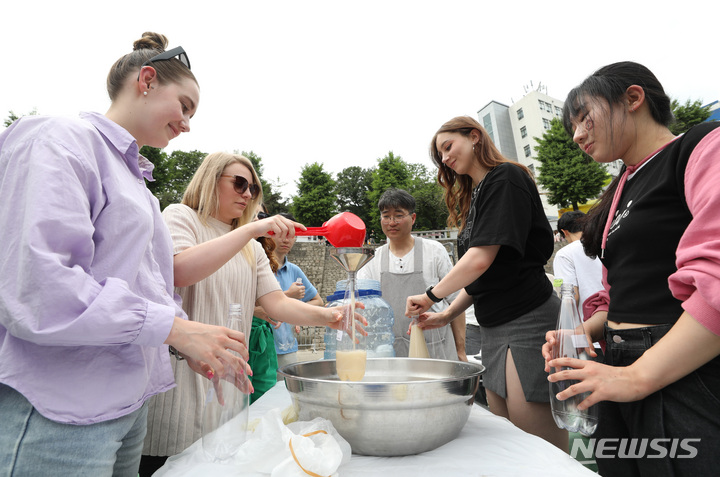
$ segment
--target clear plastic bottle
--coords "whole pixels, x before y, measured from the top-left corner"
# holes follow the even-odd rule
[[[589,359],[586,348],[593,345],[588,342],[582,322],[580,318],[574,296],[573,284],[563,283],[561,287],[561,306],[556,328],[556,345],[553,350],[553,358],[564,357],[583,359]],[[563,401],[557,400],[556,395],[577,382],[572,379],[549,383],[549,391],[553,417],[559,428],[566,429],[571,432],[578,432],[586,436],[592,435],[597,427],[598,417],[598,406],[594,405],[585,410],[578,410],[577,405],[589,396],[589,392],[576,395]],[[557,372],[567,368],[555,368],[550,372]]]
[[[211,379],[203,410],[202,433],[202,445],[206,455],[210,460],[218,462],[227,460],[236,454],[245,441],[248,424],[249,404],[248,383],[246,373],[235,373],[228,365],[226,375],[221,378],[217,374]],[[230,304],[226,327],[238,331],[242,331],[243,310],[241,304]]]
[[[356,310],[358,314],[364,315],[369,324],[364,328],[368,334],[366,338],[366,349],[368,358],[395,357],[393,345],[394,337],[392,329],[394,320],[394,316],[391,306],[382,297],[379,280],[359,279],[357,282],[358,302],[362,302],[365,308]],[[326,327],[324,338],[325,346],[324,359],[336,359],[337,331]],[[339,280],[336,285],[336,293],[327,297],[328,307],[340,306],[343,302],[347,280]]]

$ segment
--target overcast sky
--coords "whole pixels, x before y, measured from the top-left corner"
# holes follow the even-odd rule
[[[74,115],[83,110],[106,112],[109,105],[104,79],[114,60],[131,50],[133,42],[147,29],[168,35],[171,47],[184,46],[201,87],[201,101],[190,132],[171,142],[166,150],[253,151],[263,159],[264,177],[285,183],[284,196],[294,193],[302,166],[317,161],[334,174],[351,165],[371,167],[391,150],[408,162],[430,164],[427,151],[430,139],[441,124],[456,115],[472,115],[492,100],[508,105],[522,97],[526,86],[544,84],[549,95],[563,101],[568,91],[601,65],[623,60],[639,61],[655,72],[670,96],[683,101],[701,99],[704,104],[720,99],[720,57],[717,53],[717,5],[693,0],[674,2],[610,0],[588,2],[547,0],[327,1],[193,1],[157,2],[39,1],[9,1],[2,7],[0,87],[0,115],[6,119],[8,110],[24,115],[36,107],[40,114]]]

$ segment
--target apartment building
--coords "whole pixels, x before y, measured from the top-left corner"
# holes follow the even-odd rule
[[[478,111],[478,119],[480,123],[487,131],[495,144],[503,155],[509,159],[515,160],[527,166],[535,175],[539,174],[540,163],[537,159],[535,148],[538,144],[535,138],[541,138],[545,132],[550,128],[552,119],[562,117],[563,102],[546,94],[541,87],[526,94],[520,99],[509,107],[496,101],[492,101]],[[545,192],[541,187],[540,194],[546,214],[551,221],[557,220],[558,214],[558,207],[549,203]],[[620,172],[621,160],[607,165],[607,170],[611,175],[615,176]]]

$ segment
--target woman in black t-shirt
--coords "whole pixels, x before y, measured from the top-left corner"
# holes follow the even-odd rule
[[[568,432],[557,428],[553,420],[549,403],[548,386],[540,347],[544,344],[545,327],[554,328],[559,309],[559,302],[543,269],[553,251],[553,233],[543,209],[537,188],[528,169],[503,157],[479,123],[471,117],[457,117],[444,124],[435,135],[431,144],[431,157],[439,169],[438,179],[445,192],[445,200],[450,212],[448,226],[461,228],[458,242],[460,259],[449,274],[424,294],[408,298],[407,315],[420,315],[420,327],[430,329],[446,325],[472,304],[481,330],[482,360],[487,369],[483,380],[491,412],[507,418],[523,430],[541,437],[567,451]],[[440,314],[424,313],[435,301],[460,289],[458,297],[449,308]]]

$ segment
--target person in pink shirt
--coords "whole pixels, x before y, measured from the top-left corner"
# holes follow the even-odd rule
[[[717,448],[720,430],[720,251],[720,122],[701,123],[677,138],[667,127],[673,119],[669,98],[657,78],[646,67],[632,62],[621,62],[602,67],[569,93],[564,106],[564,124],[576,143],[597,162],[606,163],[622,158],[624,169],[589,213],[583,231],[582,243],[588,256],[599,256],[604,266],[607,290],[585,301],[586,331],[592,341],[606,340],[605,364],[566,358],[551,359],[556,332],[548,331],[543,349],[547,372],[553,367],[570,367],[549,376],[550,382],[570,379],[579,381],[558,395],[561,400],[580,393],[590,393],[578,408],[600,404],[596,442],[603,442],[603,448],[595,456],[601,476],[641,476],[705,475],[720,464]]]
[[[199,88],[185,51],[179,47],[166,51],[167,37],[149,31],[134,43],[133,51],[116,60],[106,80],[111,105],[106,114],[84,113],[77,118],[31,116],[19,119],[0,135],[0,242],[4,251],[0,260],[0,475],[107,475],[136,477],[146,430],[147,399],[175,387],[169,350],[184,357],[188,366],[205,377],[226,373],[221,359],[237,370],[247,365],[230,350],[248,358],[244,333],[188,320],[174,291],[172,239],[161,216],[158,201],[147,188],[144,180],[152,180],[153,165],[138,153],[143,144],[162,148],[181,133],[188,132],[199,102]],[[67,67],[82,78],[82,60]],[[80,92],[85,85],[85,78],[77,84]]]

